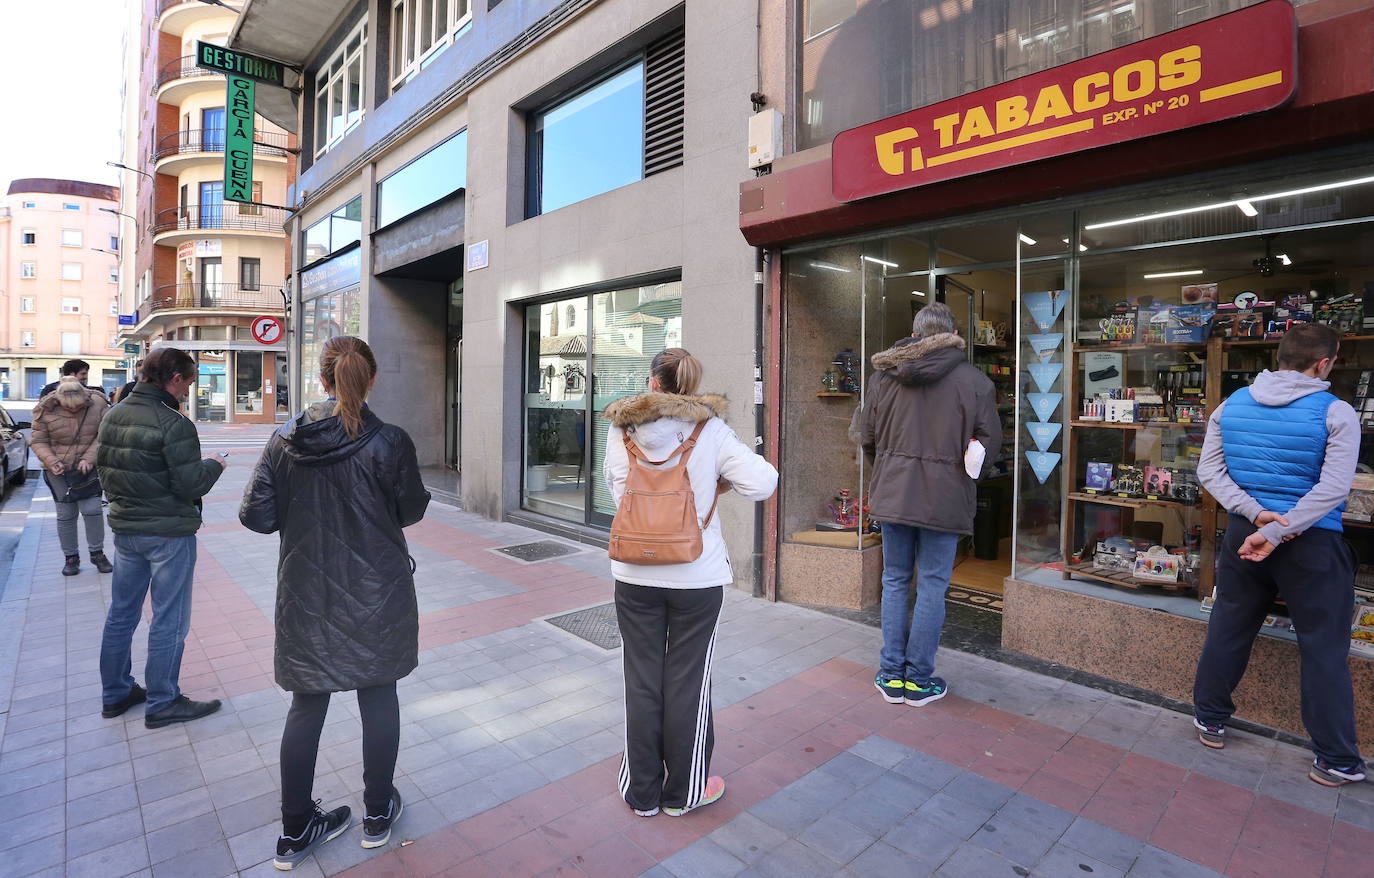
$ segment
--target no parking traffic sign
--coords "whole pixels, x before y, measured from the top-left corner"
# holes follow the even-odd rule
[[[257,318],[252,322],[251,331],[255,340],[264,345],[276,344],[282,341],[284,334],[284,326],[280,318],[269,316],[262,316]]]

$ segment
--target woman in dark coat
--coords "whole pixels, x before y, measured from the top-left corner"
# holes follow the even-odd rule
[[[273,435],[245,491],[239,518],[247,528],[262,533],[281,532],[276,613],[275,677],[279,685],[294,694],[281,744],[282,832],[277,845],[276,868],[289,870],[349,827],[351,812],[347,805],[324,813],[311,799],[319,740],[332,692],[356,690],[363,724],[365,807],[362,847],[384,846],[404,806],[392,783],[399,741],[399,711],[395,682],[409,674],[418,664],[418,612],[410,558],[402,529],[421,520],[430,498],[422,485],[414,443],[402,428],[383,423],[364,403],[376,379],[377,364],[367,343],[345,335],[325,344],[321,364],[322,384],[332,399],[313,405]]]

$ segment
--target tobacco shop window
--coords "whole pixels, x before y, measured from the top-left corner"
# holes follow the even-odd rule
[[[471,21],[470,0],[391,0],[391,84],[393,92],[399,89],[450,45],[456,37]]]
[[[1010,0],[976,3],[971,0],[802,0],[805,39],[799,57],[800,122],[798,132],[799,150],[828,143],[840,131],[1139,41],[1254,4],[1261,0],[1104,0],[1088,3],[1048,3],[1043,0]]]
[[[568,520],[608,526],[616,508],[600,474],[605,458],[607,425],[600,413],[615,399],[644,392],[651,359],[663,349],[682,345],[682,294],[680,280],[606,291],[527,306],[524,412],[524,457],[523,508]]]
[[[635,182],[682,164],[684,128],[684,31],[680,29],[651,44],[634,62],[590,83],[581,90],[531,114],[527,166],[527,217],[537,216]]]
[[[315,129],[315,153],[317,157],[332,147],[361,120],[364,110],[366,91],[363,75],[363,63],[367,42],[367,21],[365,18],[316,74],[314,115]]]
[[[467,133],[465,129],[393,173],[378,183],[377,227],[384,227],[466,187],[467,153]]]

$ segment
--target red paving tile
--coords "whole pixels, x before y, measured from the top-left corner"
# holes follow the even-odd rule
[[[646,871],[656,864],[657,860],[636,845],[623,834],[617,834],[592,845],[571,858],[569,862],[587,875],[603,878],[633,878]]]
[[[616,757],[602,762],[557,781],[556,785],[560,787],[580,803],[587,803],[599,800],[605,797],[608,791],[616,789],[616,773],[619,767],[620,758]]]
[[[1158,823],[1147,840],[1151,844],[1216,871],[1222,871],[1226,868],[1235,845],[1233,839],[1227,840],[1214,835],[1185,820],[1166,817]]]
[[[1192,796],[1204,800],[1216,809],[1242,815],[1248,813],[1256,797],[1251,791],[1196,773],[1190,773],[1179,788],[1180,795]]]
[[[1186,769],[1155,759],[1134,753],[1128,753],[1117,768],[1118,772],[1155,783],[1167,785],[1175,788],[1180,785],[1189,773]]]
[[[997,782],[1012,789],[1019,789],[1032,777],[1039,765],[1029,764],[999,755],[988,756],[985,754],[974,759],[968,769],[984,778]]]
[[[582,803],[565,789],[556,785],[549,785],[518,797],[509,803],[512,811],[530,828],[537,828],[576,809]]]
[[[482,860],[503,878],[532,878],[560,864],[565,858],[538,833],[530,832],[507,842],[483,855]]]
[[[700,839],[704,835],[700,827],[684,818],[661,817],[642,819],[624,831],[623,835],[657,860],[663,860]]]
[[[1209,800],[1180,791],[1167,806],[1164,816],[1164,821],[1176,821],[1208,833],[1219,840],[1234,842],[1239,838],[1245,822],[1245,814],[1218,808]]]
[[[1260,850],[1242,845],[1236,848],[1224,873],[1232,878],[1321,878],[1324,870],[1324,856],[1311,860],[1298,859],[1288,854]],[[1367,854],[1360,871],[1335,873],[1332,878],[1354,878],[1362,874],[1369,874]]]
[[[508,803],[491,809],[479,815],[467,819],[457,824],[456,829],[464,841],[479,853],[485,853],[528,833],[532,829]]]
[[[454,827],[447,827],[417,840],[414,844],[400,848],[395,855],[405,864],[413,878],[430,878],[450,867],[473,858],[477,854]]]
[[[1021,786],[1021,792],[1072,813],[1078,814],[1094,794],[1094,790],[1045,772],[1039,771]]]
[[[612,795],[584,805],[580,808],[549,822],[539,829],[540,835],[565,856],[572,856],[591,844],[617,833],[647,819],[638,817],[618,796]]]

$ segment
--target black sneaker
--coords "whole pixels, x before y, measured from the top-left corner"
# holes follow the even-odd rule
[[[309,857],[317,847],[337,837],[349,828],[351,821],[351,809],[345,805],[328,812],[321,811],[318,800],[316,800],[313,814],[303,831],[297,836],[280,835],[277,844],[277,850],[273,865],[278,870],[289,871]]]
[[[1309,778],[1319,784],[1329,787],[1336,787],[1364,781],[1367,777],[1363,768],[1357,763],[1351,767],[1339,768],[1319,758],[1315,758],[1309,773]]]
[[[146,690],[135,683],[126,697],[118,702],[103,704],[101,714],[103,718],[115,718],[120,716],[133,706],[146,702],[147,696]]]
[[[100,574],[109,574],[113,572],[113,566],[103,551],[98,551],[90,553],[90,560]]]
[[[875,675],[874,685],[888,703],[899,704],[903,703],[905,692],[903,678],[879,673]]]
[[[919,707],[943,698],[948,692],[948,686],[942,678],[936,677],[931,677],[924,685],[909,680],[905,682],[905,702],[910,705]]]
[[[388,804],[387,814],[379,816],[365,814],[361,844],[363,848],[374,848],[383,846],[389,841],[392,828],[402,815],[404,810],[403,802],[399,792],[393,789],[392,796]]]
[[[78,575],[81,569],[79,555],[66,555],[65,562],[61,572],[63,576],[73,576]]]
[[[179,695],[172,704],[160,711],[145,715],[145,726],[149,729],[154,729],[177,723],[191,721],[212,714],[220,709],[222,703],[217,699],[204,702],[194,701],[183,695]]]
[[[1194,717],[1194,725],[1198,732],[1199,741],[1205,746],[1212,749],[1223,749],[1225,745],[1225,725],[1204,722]]]

